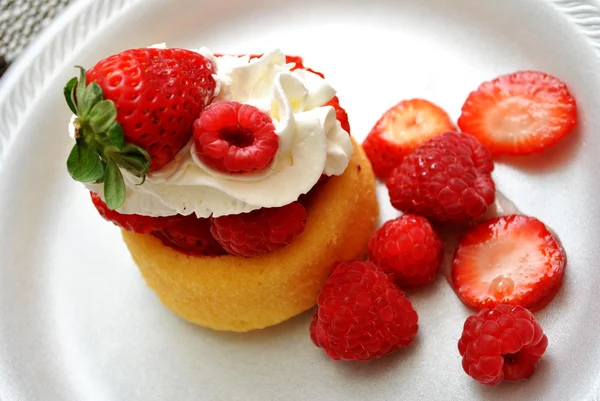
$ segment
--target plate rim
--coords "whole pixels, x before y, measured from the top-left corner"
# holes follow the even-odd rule
[[[8,152],[29,111],[42,95],[46,86],[45,82],[51,81],[64,67],[67,56],[76,51],[100,28],[143,0],[76,0],[65,8],[44,31],[29,44],[0,80],[0,172],[2,171]],[[572,24],[594,50],[595,57],[600,61],[600,2],[596,0],[537,0],[549,4]],[[600,376],[595,383],[590,383],[590,395],[595,399],[600,399]],[[85,24],[76,22],[86,20]]]

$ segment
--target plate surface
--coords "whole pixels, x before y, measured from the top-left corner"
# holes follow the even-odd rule
[[[300,3],[283,0],[225,1],[107,0],[76,2],[16,63],[0,85],[0,362],[0,399],[4,401],[135,400],[477,400],[598,400],[600,379],[600,314],[595,304],[600,283],[598,260],[600,148],[600,57],[600,13],[594,0],[517,1],[445,0],[304,0]],[[308,334],[309,312],[273,328],[247,334],[218,333],[189,325],[169,312],[144,284],[116,229],[98,218],[85,191],[68,177],[64,164],[72,142],[66,133],[69,114],[61,95],[62,86],[74,73],[73,64],[91,66],[95,60],[129,47],[139,47],[162,41],[181,47],[207,46],[222,52],[261,52],[276,48],[305,56],[307,64],[327,74],[350,114],[354,136],[362,139],[383,111],[405,97],[425,97],[443,106],[455,119],[467,94],[484,80],[518,69],[540,69],[556,75],[568,83],[579,102],[581,122],[578,133],[541,156],[499,162],[494,176],[498,186],[525,213],[540,217],[558,233],[570,257],[565,283],[555,301],[537,315],[549,336],[550,346],[535,375],[527,382],[490,388],[478,385],[462,372],[456,344],[468,312],[442,277],[429,287],[409,294],[421,318],[418,339],[412,348],[371,363],[333,363],[311,344]],[[385,190],[380,190],[382,208],[385,219],[398,215],[387,203]]]

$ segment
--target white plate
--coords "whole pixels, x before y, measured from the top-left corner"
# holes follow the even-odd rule
[[[76,3],[23,55],[0,84],[0,397],[3,401],[132,400],[471,400],[593,400],[600,398],[600,316],[596,304],[600,278],[598,265],[600,115],[600,12],[593,0],[485,0],[339,0],[167,1],[96,0]],[[539,217],[558,232],[570,257],[564,287],[551,305],[537,315],[550,338],[549,348],[535,375],[527,382],[488,388],[477,384],[462,372],[456,344],[467,312],[442,277],[428,288],[410,294],[421,319],[417,343],[409,349],[371,363],[334,363],[310,342],[308,334],[309,312],[274,328],[247,334],[218,333],[186,324],[161,305],[154,293],[145,286],[116,229],[98,218],[85,191],[68,177],[64,164],[72,142],[66,132],[69,113],[62,100],[61,87],[75,72],[73,65],[91,66],[99,58],[129,47],[138,47],[162,41],[174,46],[193,47],[204,45],[223,52],[262,52],[279,46],[286,52],[304,55],[308,64],[328,74],[349,112],[354,134],[361,140],[382,112],[397,101],[414,96],[425,97],[442,105],[455,119],[468,92],[484,80],[518,69],[540,69],[559,76],[569,84],[580,105],[580,132],[543,155],[496,165],[495,181],[523,212]],[[396,215],[380,191],[386,218]]]

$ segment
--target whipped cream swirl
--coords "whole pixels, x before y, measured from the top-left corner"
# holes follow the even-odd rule
[[[286,64],[286,56],[278,49],[252,61],[249,57],[224,56],[216,57],[205,48],[197,51],[216,63],[217,68],[214,77],[217,83],[215,101],[236,101],[252,105],[271,116],[279,139],[279,148],[271,166],[265,170],[242,174],[226,174],[208,167],[196,157],[192,140],[179,152],[171,163],[160,170],[149,174],[143,185],[138,185],[138,179],[123,171],[127,192],[125,203],[118,211],[125,214],[137,214],[150,216],[187,215],[194,213],[199,217],[219,216],[242,213],[265,207],[279,207],[297,200],[299,196],[308,192],[317,182],[322,174],[341,175],[348,165],[353,149],[350,137],[337,120],[334,107],[324,106],[337,92],[319,76],[303,69],[291,71],[295,64]],[[102,195],[102,185],[88,184],[89,189]]]

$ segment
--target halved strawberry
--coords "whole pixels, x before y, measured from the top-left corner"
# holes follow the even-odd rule
[[[566,255],[558,238],[538,219],[522,215],[511,215],[492,219],[476,226],[463,236],[456,251],[452,268],[452,284],[459,298],[467,305],[477,309],[494,307],[499,304],[519,305],[532,310],[541,309],[553,298],[561,285],[566,263]]]
[[[179,221],[184,216],[178,215],[159,217],[155,217],[133,214],[122,214],[109,208],[99,195],[93,192],[90,193],[93,205],[104,219],[111,222],[124,230],[140,234],[149,234],[157,230],[163,229]]]
[[[458,121],[460,129],[475,136],[495,155],[505,154],[524,155],[539,152],[553,145],[572,132],[577,122],[577,113],[576,102],[565,84],[557,78],[542,72],[534,71],[520,71],[507,75],[501,76],[491,81],[483,83],[476,91],[471,93],[462,108],[462,113]]]
[[[350,133],[350,128],[349,119],[348,115],[346,111],[340,104],[339,97],[335,96],[325,105],[334,107],[336,113],[336,117],[340,124],[343,129],[348,133]],[[310,70],[316,74],[320,74],[320,73]]]
[[[454,125],[445,111],[429,101],[421,99],[411,99],[403,101],[386,111],[373,128],[364,142],[363,147],[373,167],[375,174],[381,179],[386,179],[390,172],[401,162],[402,158],[433,137],[446,131],[454,130]]]
[[[166,227],[156,230],[152,234],[163,242],[163,244],[183,253],[191,255],[197,255],[214,256],[227,254],[225,251],[212,235],[210,231],[210,220],[207,218],[198,218],[193,214],[188,216],[181,216],[180,219]]]

